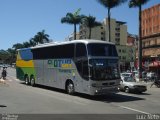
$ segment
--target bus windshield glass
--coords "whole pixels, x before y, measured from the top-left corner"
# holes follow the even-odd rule
[[[91,43],[87,45],[88,51],[88,55],[91,56],[101,56],[108,57],[106,56],[118,57],[118,56],[115,45],[107,44],[95,43]]]
[[[91,80],[112,80],[119,79],[120,77],[118,66],[118,60],[116,59],[90,59],[89,62],[90,66],[90,70]]]

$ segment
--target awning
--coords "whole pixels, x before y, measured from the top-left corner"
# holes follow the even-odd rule
[[[149,64],[149,67],[160,67],[160,61],[153,61],[153,62]]]

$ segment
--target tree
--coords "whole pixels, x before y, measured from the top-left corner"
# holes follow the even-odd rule
[[[110,12],[112,8],[116,7],[123,3],[127,1],[128,0],[98,0],[98,2],[108,9],[108,23],[109,37],[109,41],[111,41],[111,29],[110,22],[111,12]]]
[[[24,49],[25,48],[31,47],[31,44],[30,43],[26,41],[27,42],[23,42]]]
[[[24,48],[24,45],[20,43],[17,43],[15,44],[11,47],[15,49],[15,50],[19,49]]]
[[[7,50],[9,54],[8,63],[10,64],[15,63],[16,59],[16,51],[14,49],[10,48]]]
[[[142,44],[141,35],[142,37],[141,30],[141,15],[142,5],[143,5],[149,1],[150,0],[130,0],[129,3],[129,8],[134,8],[138,7],[139,11],[139,35],[138,50],[138,55],[139,61],[138,59],[139,71],[139,77],[141,80],[142,76]]]
[[[36,41],[35,43],[34,38],[32,38],[29,40],[30,46],[36,46]]]
[[[41,30],[43,31],[37,33],[34,37],[34,38],[31,39],[34,40],[29,42],[35,42],[37,44],[41,43],[40,44],[46,43],[50,41],[49,39],[49,35],[47,34],[45,34],[45,30]]]
[[[91,36],[92,28],[94,28],[94,27],[102,25],[100,22],[97,22],[95,17],[88,15],[90,16],[85,16],[82,20],[82,24],[83,24],[89,28],[89,37],[87,38],[91,39]]]
[[[83,17],[83,15],[79,15],[81,9],[79,9],[75,12],[73,13],[67,13],[66,16],[61,19],[61,23],[73,24],[74,26],[74,39],[76,39],[76,25],[81,23],[81,21]]]
[[[2,63],[7,63],[7,59],[9,58],[9,52],[4,50],[0,50],[0,59]]]

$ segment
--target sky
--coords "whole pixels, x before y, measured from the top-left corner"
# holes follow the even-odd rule
[[[72,33],[73,33],[73,25],[63,24],[61,22],[61,18],[67,16],[65,15],[69,12],[74,13],[77,9],[81,8],[80,14],[87,15],[91,15],[97,18],[96,19],[96,20],[102,22],[105,17],[106,19],[107,15],[107,9],[103,6],[96,1],[98,0],[0,0],[0,49],[8,50],[6,49],[11,48],[12,48],[13,44],[20,43],[24,43],[22,42],[29,41],[38,32],[44,30],[45,30],[46,35],[47,33],[50,37],[49,38],[56,42],[64,41],[66,37]],[[129,8],[128,5],[129,0],[124,4],[115,8],[111,9],[111,17],[116,19],[118,21],[122,21],[126,22],[127,28],[129,33],[134,34],[138,34],[138,8]],[[145,9],[160,3],[160,0],[150,0],[147,4],[143,5],[142,9]]]

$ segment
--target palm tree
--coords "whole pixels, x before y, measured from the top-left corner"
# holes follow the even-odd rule
[[[24,49],[25,48],[31,47],[31,44],[30,43],[26,41],[27,42],[23,42]]]
[[[16,49],[15,50],[19,49],[24,48],[24,45],[20,43],[15,43],[17,44],[14,44],[12,48]]]
[[[83,15],[79,15],[81,9],[78,9],[76,12],[72,13],[67,13],[66,16],[61,19],[61,23],[73,24],[74,26],[74,39],[76,39],[76,25],[79,24],[80,24],[81,20],[83,17]]]
[[[30,46],[36,46],[36,41],[35,43],[34,38],[32,38],[29,40]]]
[[[45,30],[41,30],[43,31],[37,33],[32,40],[33,40],[32,43],[33,41],[37,44],[40,43],[41,44],[51,41],[49,39],[49,35],[47,34],[45,34]]]
[[[90,16],[85,16],[82,20],[82,24],[83,24],[89,28],[89,39],[91,39],[91,35],[92,29],[93,28],[97,26],[101,26],[102,24],[99,22],[97,22],[95,17],[88,15]]]
[[[142,76],[142,43],[141,36],[142,38],[141,29],[141,15],[142,5],[143,5],[149,1],[150,0],[130,0],[129,3],[129,8],[134,8],[138,7],[139,11],[139,38],[138,51],[138,55],[139,61],[138,59],[139,71],[139,77],[141,80]]]
[[[108,9],[108,23],[109,37],[109,41],[111,41],[111,29],[110,22],[111,12],[110,12],[112,8],[116,7],[123,3],[127,1],[128,0],[98,0],[98,2]]]

